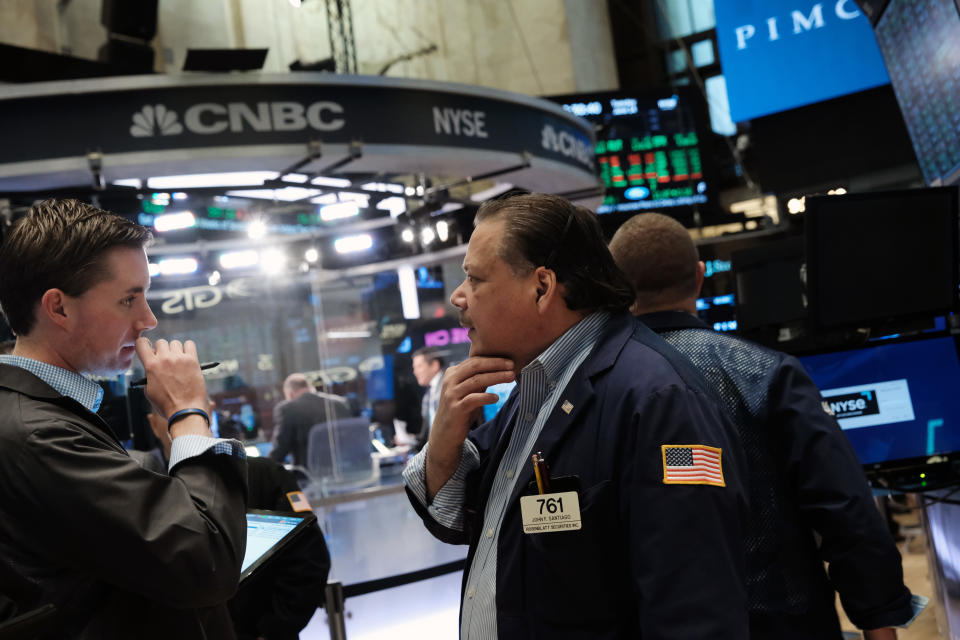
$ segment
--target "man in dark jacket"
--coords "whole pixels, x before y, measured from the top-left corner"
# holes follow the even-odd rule
[[[722,412],[704,382],[683,357],[626,313],[634,292],[610,257],[594,214],[555,196],[534,194],[485,203],[480,209],[464,262],[466,280],[451,294],[471,341],[470,358],[447,370],[428,444],[404,469],[408,497],[429,530],[442,541],[470,544],[463,586],[460,633],[463,639],[589,638],[594,639],[701,638],[743,640],[747,632],[741,536],[739,475]],[[499,399],[485,388],[517,379],[517,387],[495,419],[469,431],[482,407]],[[533,453],[544,457],[536,473],[530,461]]]
[[[333,394],[315,392],[310,382],[303,374],[295,373],[288,376],[283,383],[283,391],[285,400],[274,407],[274,431],[272,439],[273,446],[268,457],[282,463],[290,453],[294,465],[308,467],[307,452],[310,431],[313,425],[337,419],[350,417],[351,413],[346,399]]]
[[[154,345],[139,335],[157,325],[144,297],[150,282],[144,246],[151,236],[145,228],[75,200],[41,202],[15,226],[0,248],[0,304],[17,341],[12,355],[0,356],[0,571],[17,579],[0,582],[0,590],[16,602],[20,614],[52,603],[58,612],[49,623],[49,638],[233,638],[233,631],[225,605],[236,589],[245,547],[246,461],[239,442],[211,438],[206,410],[206,392],[194,342],[157,340]],[[136,351],[144,365],[148,380],[144,393],[166,420],[173,443],[168,477],[147,471],[132,459],[96,412],[103,391],[83,374],[115,375],[128,369]]]
[[[696,318],[696,303],[704,276],[704,265],[688,232],[672,218],[651,212],[634,217],[621,226],[610,243],[611,253],[638,290],[633,313],[691,360],[719,392],[739,431],[748,467],[747,484],[751,505],[751,518],[746,533],[751,639],[826,640],[842,637],[833,597],[835,588],[850,619],[872,640],[897,637],[891,627],[912,619],[911,597],[903,582],[900,556],[874,503],[860,464],[833,416],[826,411],[818,390],[795,358],[730,335],[715,332]],[[829,563],[829,579],[824,572],[823,563]]]

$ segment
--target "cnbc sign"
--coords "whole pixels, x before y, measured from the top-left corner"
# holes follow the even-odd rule
[[[817,2],[806,0],[727,0],[715,3],[716,29],[720,56],[726,82],[732,120],[739,122],[890,83],[889,79],[870,24],[853,0],[833,0]]]
[[[256,132],[335,131],[343,128],[345,121],[342,116],[344,109],[340,104],[330,101],[317,101],[307,105],[292,101],[256,102],[254,104],[235,102],[224,103],[204,102],[192,105],[184,110],[181,119],[180,114],[162,104],[144,104],[131,118],[130,135],[138,138],[179,135],[185,130],[198,135],[212,135],[226,132],[239,133],[249,131]]]

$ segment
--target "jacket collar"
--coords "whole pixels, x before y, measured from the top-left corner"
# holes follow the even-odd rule
[[[656,332],[677,329],[688,329],[692,328],[707,329],[711,329],[697,317],[685,311],[661,311],[651,313],[643,314],[637,317],[640,321]]]

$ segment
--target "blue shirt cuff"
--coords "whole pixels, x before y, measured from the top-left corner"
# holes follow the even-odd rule
[[[173,439],[168,467],[168,472],[172,472],[175,466],[186,460],[209,452],[215,454],[232,455],[242,459],[246,459],[246,453],[242,445],[239,441],[228,439],[220,439],[199,435],[183,435]]]
[[[425,462],[429,444],[408,462],[403,472],[403,480],[419,502],[426,507],[429,513],[438,524],[456,531],[464,531],[464,506],[467,474],[480,467],[480,458],[477,448],[470,440],[466,440],[462,448],[460,464],[454,474],[435,495],[432,502],[428,503],[427,496],[425,470]]]

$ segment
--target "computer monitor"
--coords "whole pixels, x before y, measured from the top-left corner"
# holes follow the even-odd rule
[[[706,138],[709,132],[705,104],[697,94],[684,86],[657,90],[609,92],[555,96],[549,98],[571,113],[594,123],[597,133],[595,156],[599,175],[604,187],[603,203],[597,208],[597,214],[626,217],[646,211],[657,211],[675,217],[687,226],[695,226],[694,210],[698,211],[702,223],[709,224],[710,218],[720,215],[715,204],[711,157]]]
[[[958,286],[958,191],[954,186],[908,190],[812,197],[806,201],[806,221],[807,290],[810,316],[816,328],[863,327],[893,327],[910,319],[929,319],[955,309]]]
[[[960,459],[960,362],[957,336],[941,336],[901,342],[882,342],[869,347],[804,356],[799,359],[820,390],[825,402],[830,407],[868,473],[879,474],[886,470],[922,466]]]
[[[744,332],[764,327],[779,325],[804,319],[806,315],[804,239],[800,236],[775,240],[768,243],[736,251],[732,256],[732,269],[736,292],[736,312],[739,329]]]
[[[877,21],[874,32],[925,180],[929,185],[960,184],[960,75],[957,71],[960,63],[960,4],[954,0],[890,0]]]

